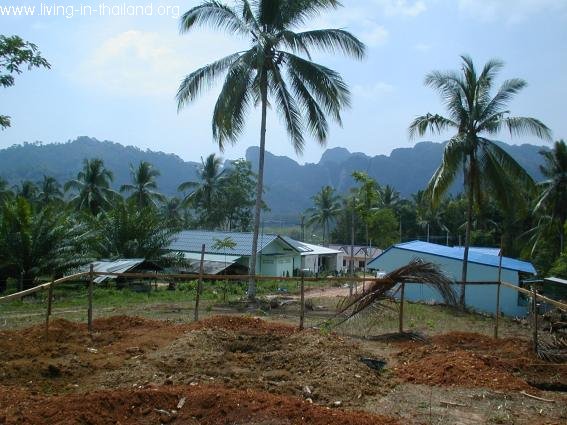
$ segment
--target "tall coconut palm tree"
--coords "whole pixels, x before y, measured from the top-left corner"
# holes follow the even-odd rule
[[[380,205],[387,208],[391,208],[395,209],[398,205],[400,201],[400,192],[396,191],[394,187],[390,185],[386,185],[381,187],[380,194]]]
[[[340,124],[342,108],[349,105],[349,92],[346,84],[338,73],[311,60],[310,50],[319,50],[343,53],[359,59],[364,56],[365,46],[348,32],[338,29],[328,29],[298,32],[297,29],[326,9],[333,9],[340,6],[339,0],[237,0],[234,8],[217,1],[206,1],[185,13],[181,19],[181,32],[187,32],[197,25],[207,25],[228,31],[231,36],[244,36],[251,42],[248,50],[232,54],[191,73],[181,83],[177,96],[179,109],[189,103],[221,76],[227,74],[213,113],[213,135],[221,150],[228,143],[235,143],[244,128],[246,115],[250,108],[259,104],[261,109],[260,146],[252,247],[252,254],[250,260],[248,294],[250,299],[255,298],[256,290],[255,272],[263,188],[264,163],[268,105],[273,105],[282,118],[296,152],[302,152],[304,145],[304,129],[308,130],[320,144],[325,144],[329,128],[326,114]]]
[[[136,169],[131,164],[130,166],[131,184],[125,184],[120,187],[120,192],[131,192],[128,200],[134,201],[140,210],[147,207],[157,207],[158,202],[164,201],[165,197],[156,190],[158,186],[157,185],[156,179],[160,174],[159,170],[155,169],[149,162],[141,161]]]
[[[488,190],[499,200],[508,199],[509,192],[523,186],[530,186],[534,184],[528,173],[500,146],[494,141],[487,138],[507,129],[511,136],[530,135],[545,139],[551,139],[551,132],[540,120],[528,117],[512,117],[507,109],[508,102],[526,86],[526,81],[519,79],[505,80],[493,97],[491,93],[495,77],[503,66],[502,62],[495,60],[488,61],[479,74],[469,56],[461,56],[462,61],[461,72],[442,72],[434,71],[426,76],[425,83],[439,92],[449,112],[448,117],[430,113],[416,118],[409,127],[410,137],[421,136],[427,132],[438,133],[453,129],[455,133],[445,146],[442,162],[430,180],[428,188],[433,203],[437,204],[453,182],[460,171],[464,171],[464,188],[467,195],[467,221],[461,282],[460,304],[464,309],[465,297],[465,283],[467,279],[468,257],[473,218],[473,207],[482,201],[482,194]]]
[[[308,217],[307,224],[309,225],[318,224],[322,226],[323,232],[323,244],[327,241],[327,237],[329,233],[330,224],[337,218],[341,211],[340,197],[335,192],[334,188],[325,185],[317,194],[312,197],[314,206],[306,211]]]
[[[208,227],[213,226],[217,221],[215,214],[215,201],[220,192],[224,180],[226,176],[225,172],[222,168],[222,159],[213,153],[206,158],[205,160],[201,159],[202,163],[198,173],[200,181],[196,182],[192,181],[185,182],[179,185],[178,190],[182,192],[190,191],[190,193],[183,198],[183,206],[192,206],[201,209],[201,223]]]
[[[64,191],[72,190],[77,192],[70,202],[79,210],[86,210],[90,211],[92,215],[96,215],[100,212],[109,208],[112,204],[112,199],[121,196],[111,189],[110,185],[113,179],[113,175],[111,171],[105,168],[104,163],[101,159],[94,159],[90,160],[86,159],[84,161],[83,170],[78,173],[77,178],[68,182],[64,186]]]
[[[547,179],[540,183],[541,191],[535,208],[535,212],[543,213],[547,212],[550,217],[550,222],[554,224],[558,231],[560,243],[560,254],[564,249],[564,228],[567,218],[567,146],[563,139],[555,142],[553,149],[550,151],[541,151],[540,154],[544,156],[545,164],[540,166],[540,170]]]
[[[26,199],[29,202],[33,204],[37,201],[39,190],[38,186],[33,182],[29,180],[23,180],[19,185],[15,186],[15,190],[16,196]]]
[[[46,206],[54,202],[58,202],[63,200],[63,194],[60,183],[53,177],[44,175],[43,179],[40,184],[40,188],[38,198],[39,203],[43,206]]]

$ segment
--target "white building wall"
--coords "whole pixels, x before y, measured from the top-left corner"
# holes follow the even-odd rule
[[[461,281],[462,261],[438,256],[431,254],[414,252],[400,249],[393,247],[372,262],[372,269],[389,272],[408,264],[412,259],[417,258],[436,264],[455,281]],[[477,311],[495,314],[497,285],[471,285],[466,286],[465,304],[470,308]],[[500,304],[501,312],[508,316],[522,316],[527,314],[527,308],[518,292],[510,288],[501,286]],[[419,284],[406,284],[405,297],[410,301],[443,302],[442,297],[434,290],[425,285]],[[498,280],[498,268],[474,263],[468,263],[468,280],[475,282],[489,282]],[[502,280],[517,285],[519,284],[518,271],[502,269]],[[460,292],[460,285],[454,285],[457,296]]]

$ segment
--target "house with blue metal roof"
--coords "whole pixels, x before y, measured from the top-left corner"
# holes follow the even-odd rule
[[[467,281],[472,283],[466,286],[465,303],[472,310],[495,314],[496,296],[499,267],[501,261],[501,280],[516,285],[522,285],[522,280],[536,275],[536,271],[533,265],[529,262],[507,257],[500,257],[500,252],[497,248],[470,247],[468,262]],[[464,251],[464,247],[452,247],[420,241],[413,241],[394,245],[368,263],[368,268],[378,272],[389,272],[409,263],[413,259],[417,258],[437,264],[443,271],[457,282],[461,280]],[[510,316],[523,316],[528,312],[527,300],[516,290],[501,286],[501,310],[503,314]],[[425,285],[417,284],[407,284],[405,291],[405,295],[408,300],[436,303],[442,302],[441,296]],[[480,285],[479,282],[492,282],[493,284]],[[458,293],[460,285],[456,284],[455,289]]]

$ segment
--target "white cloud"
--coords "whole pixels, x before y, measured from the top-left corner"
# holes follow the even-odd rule
[[[363,42],[372,47],[384,44],[387,40],[389,35],[388,31],[382,26],[377,24],[372,23],[368,23],[365,27],[365,29],[360,33],[360,37]]]
[[[426,53],[430,51],[432,49],[432,45],[431,44],[423,43],[417,43],[414,47],[416,50],[422,53]]]
[[[412,1],[406,0],[373,0],[383,11],[387,16],[396,16],[415,17],[421,14],[427,10],[426,4],[424,0],[416,0]]]
[[[563,0],[459,0],[459,9],[463,12],[468,14],[480,20],[489,22],[491,21],[502,20],[508,23],[517,23],[522,22],[534,14],[547,11],[558,12],[563,11],[567,11],[567,1]]]
[[[353,88],[353,94],[357,97],[361,97],[371,99],[381,98],[394,92],[396,87],[386,82],[380,81],[375,83],[366,85],[355,85]]]
[[[95,89],[117,94],[148,96],[165,95],[173,98],[182,77],[189,72],[237,49],[235,42],[220,35],[204,32],[191,34],[185,37],[133,30],[129,30],[107,38],[97,46],[79,66],[77,77],[80,82]],[[215,45],[215,49],[211,49],[211,45]]]

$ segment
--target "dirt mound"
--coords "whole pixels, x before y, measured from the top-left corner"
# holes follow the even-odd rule
[[[87,423],[92,425],[113,424],[147,424],[166,423],[170,424],[205,425],[230,424],[241,425],[283,425],[303,423],[318,425],[393,425],[399,423],[395,419],[358,412],[349,412],[317,406],[296,398],[279,396],[255,391],[228,390],[224,388],[213,386],[193,386],[191,387],[153,387],[135,390],[127,389],[112,391],[100,391],[85,395],[71,395],[48,397],[25,395],[21,392],[0,391],[0,423],[53,424],[68,424]]]
[[[163,321],[154,321],[135,317],[118,316],[93,321],[94,333],[89,335],[86,324],[58,319],[51,321],[47,341],[45,334],[45,327],[41,325],[21,330],[0,332],[0,381],[5,385],[24,385],[29,388],[52,392],[64,389],[75,388],[80,378],[97,373],[100,369],[111,370],[122,366],[125,359],[141,353],[154,350],[169,343],[183,333],[187,326],[176,325]]]
[[[192,325],[192,329],[169,345],[151,353],[127,361],[121,369],[97,376],[91,386],[109,388],[120,386],[172,382],[176,384],[209,383],[222,384],[232,388],[246,388],[309,398],[317,403],[330,405],[339,400],[343,405],[360,406],[368,397],[388,391],[387,380],[359,359],[370,356],[356,344],[334,335],[325,335],[315,332],[297,332],[294,327],[266,322],[258,319],[226,317],[222,318],[217,317]]]
[[[414,342],[404,342],[402,351],[396,355],[400,361],[395,370],[397,375],[407,382],[426,385],[477,387],[511,391],[531,389],[528,383],[530,374],[537,371],[540,377],[546,375],[554,379],[565,379],[565,373],[552,364],[542,364],[530,350],[530,346],[527,341],[516,339],[495,339],[479,334],[459,332],[454,332],[449,334],[434,336],[429,344]],[[532,369],[536,362],[538,369]]]
[[[256,334],[264,334],[269,333],[277,335],[290,335],[298,331],[297,327],[279,323],[268,322],[256,317],[224,316],[213,316],[192,324],[190,328],[195,330],[204,329],[212,329],[216,330],[221,329],[240,332]]]

